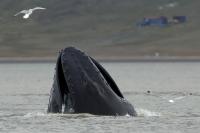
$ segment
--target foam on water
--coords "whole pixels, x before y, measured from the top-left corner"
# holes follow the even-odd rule
[[[26,113],[26,114],[22,116],[25,118],[41,117],[60,117],[73,118],[75,119],[80,118],[95,117],[97,116],[95,115],[94,115],[86,113],[75,114],[71,113],[53,113],[39,112],[28,112],[30,113]]]
[[[75,118],[83,118],[94,117],[98,117],[100,116],[86,113],[72,114],[74,113],[53,113],[37,112],[28,112],[30,113],[26,113],[26,114],[22,116],[25,118],[41,117],[62,117],[73,118],[77,119]],[[127,114],[123,116],[127,117],[132,117],[131,115]],[[118,115],[114,116],[117,117],[118,117]],[[107,117],[106,115],[105,117]]]
[[[30,112],[26,114],[22,117],[28,118],[42,116],[47,116],[47,113],[39,112]]]
[[[157,117],[162,116],[161,113],[157,112],[155,112],[145,109],[140,108],[136,108],[137,115],[140,117]]]

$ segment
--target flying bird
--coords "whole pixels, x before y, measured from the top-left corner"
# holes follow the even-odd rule
[[[31,9],[25,10],[23,10],[14,15],[14,16],[18,16],[20,14],[24,14],[23,18],[26,19],[28,19],[33,12],[33,11],[38,10],[43,10],[47,8],[40,7],[36,7]]]

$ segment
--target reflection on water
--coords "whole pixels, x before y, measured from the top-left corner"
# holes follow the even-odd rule
[[[152,63],[136,62],[138,63],[103,63],[103,65],[110,73],[116,81],[126,98],[133,104],[137,111],[138,117],[122,116],[97,116],[89,114],[48,114],[46,113],[50,89],[53,81],[54,64],[49,63],[15,64],[0,64],[0,128],[0,132],[18,132],[22,133],[29,132],[88,132],[100,132],[125,132],[156,133],[160,132],[164,133],[191,132],[200,132],[200,88],[200,74],[200,63],[194,62]],[[173,103],[169,101],[173,99]]]

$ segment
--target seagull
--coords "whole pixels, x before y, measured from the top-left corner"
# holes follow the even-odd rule
[[[38,10],[43,10],[47,8],[40,7],[36,7],[31,9],[25,10],[23,10],[14,15],[15,16],[19,15],[20,14],[26,14],[22,17],[25,19],[28,19],[29,17],[33,12],[33,11]]]

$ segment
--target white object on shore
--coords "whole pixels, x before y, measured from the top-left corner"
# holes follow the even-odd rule
[[[43,10],[47,8],[40,7],[36,7],[31,9],[25,10],[23,10],[14,15],[15,16],[19,15],[20,14],[26,14],[22,17],[25,19],[28,19],[29,17],[33,12],[33,11],[38,10]]]
[[[179,5],[178,4],[177,2],[171,2],[173,3],[169,3],[167,4],[162,6],[158,6],[158,10],[162,10],[166,8],[173,8]]]
[[[170,3],[165,6],[171,8],[178,6],[177,5],[179,4],[176,2],[172,2],[174,3]]]

